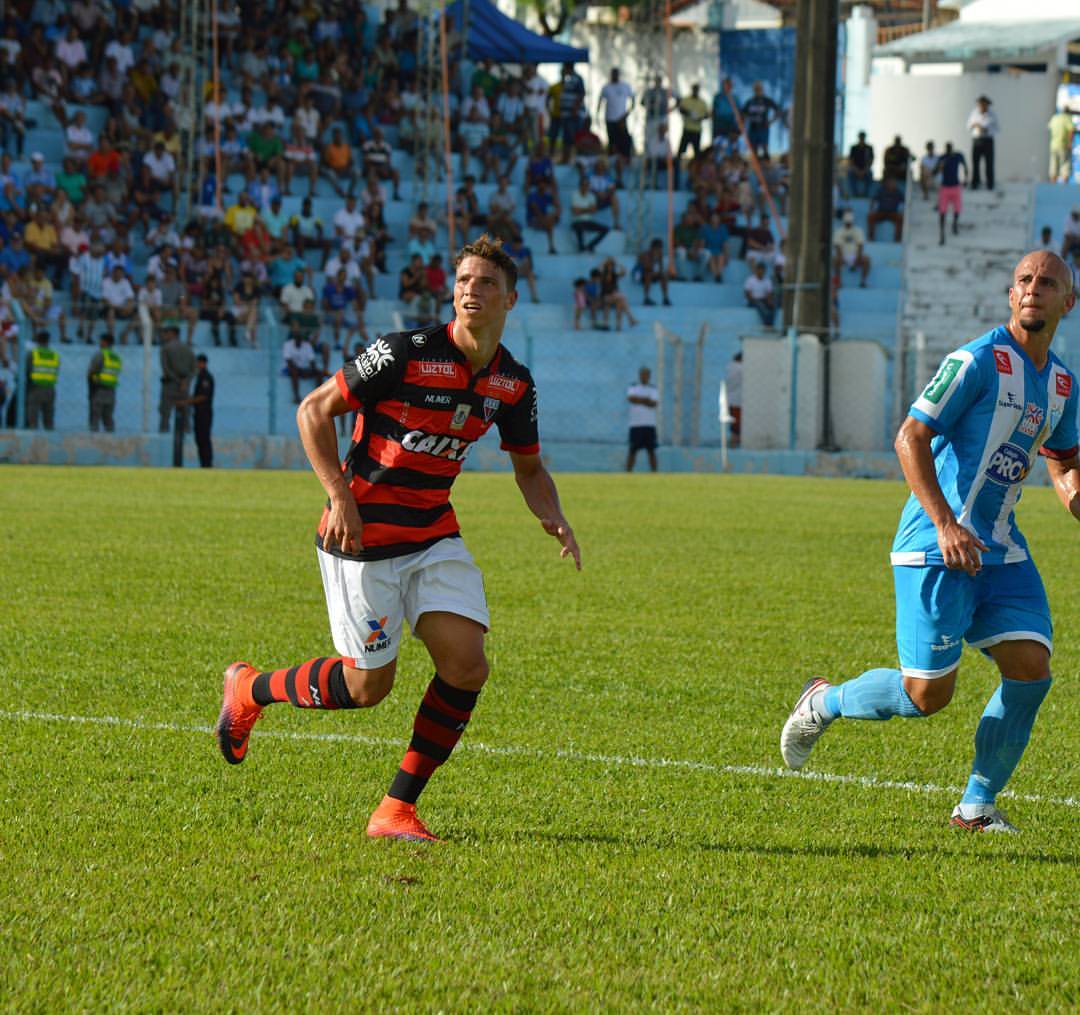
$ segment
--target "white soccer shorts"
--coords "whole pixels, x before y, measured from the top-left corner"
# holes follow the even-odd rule
[[[425,612],[449,612],[474,620],[487,630],[490,619],[480,570],[460,538],[446,538],[421,551],[385,560],[364,562],[341,558],[317,549],[335,651],[357,669],[373,669],[389,663],[398,655],[403,621],[415,632],[416,622]]]

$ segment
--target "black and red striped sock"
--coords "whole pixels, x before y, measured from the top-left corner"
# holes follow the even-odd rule
[[[292,668],[260,672],[253,682],[252,695],[256,704],[263,706],[278,702],[289,702],[296,707],[326,709],[357,708],[350,695],[345,682],[342,657],[313,659]]]
[[[415,803],[435,769],[447,760],[465,730],[479,695],[479,691],[469,691],[454,687],[445,681],[436,673],[428,687],[415,718],[412,740],[388,792],[389,796],[407,803]]]

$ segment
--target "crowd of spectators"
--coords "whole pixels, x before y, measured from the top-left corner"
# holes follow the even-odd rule
[[[203,321],[212,343],[256,348],[267,312],[282,322],[288,337],[284,364],[299,398],[299,382],[329,373],[331,351],[370,340],[364,311],[394,252],[401,314],[413,326],[443,317],[451,284],[442,246],[447,217],[421,202],[401,230],[387,224],[388,205],[405,198],[394,146],[442,171],[442,96],[417,57],[421,20],[405,0],[381,14],[358,0],[313,4],[300,0],[249,0],[219,5],[221,88],[203,90],[193,173],[199,187],[185,221],[177,221],[178,174],[185,170],[179,119],[188,114],[177,4],[156,0],[107,5],[95,0],[23,0],[6,6],[0,37],[0,358],[6,362],[16,303],[36,329],[52,326],[61,342],[93,342],[106,330],[123,346],[148,321],[154,335],[176,326],[189,344]],[[583,80],[569,63],[552,82],[533,65],[502,67],[485,62],[452,64],[451,119],[457,186],[450,209],[457,238],[485,231],[502,239],[534,301],[539,299],[536,266],[525,228],[544,236],[547,255],[558,253],[558,236],[572,234],[578,252],[590,252],[631,215],[631,168],[651,174],[648,183],[663,188],[671,157],[676,185],[689,191],[670,259],[654,244],[641,251],[631,274],[648,306],[654,285],[667,304],[671,279],[721,282],[730,256],[765,262],[768,278],[779,279],[783,269],[759,182],[740,143],[725,89],[709,104],[696,84],[679,98],[657,77],[638,99],[615,67],[599,96],[588,96]],[[575,291],[575,319],[637,323],[618,281],[624,269],[609,255]],[[783,211],[787,166],[768,152],[768,128],[783,112],[757,88],[742,110],[766,183]],[[576,166],[577,182],[564,208],[555,166]],[[668,145],[669,114],[678,109],[684,129],[676,152]],[[645,134],[632,138],[626,119],[637,104],[645,111]],[[62,153],[40,140],[54,119],[63,135]],[[477,194],[477,177],[496,186],[487,201]],[[319,215],[331,191],[339,203],[332,215]],[[596,134],[591,109],[608,136]],[[511,182],[523,164],[523,186]]]

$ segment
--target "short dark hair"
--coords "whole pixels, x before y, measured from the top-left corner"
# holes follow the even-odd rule
[[[513,259],[503,250],[502,241],[484,234],[476,240],[466,244],[461,248],[454,262],[455,271],[459,268],[464,259],[471,256],[480,258],[491,262],[502,270],[506,279],[508,290],[512,291],[516,290],[518,274],[517,266]]]
[[[114,343],[114,337],[110,332],[105,332],[100,335],[99,340],[102,342],[106,343],[111,347]]]
[[[204,354],[198,354],[196,357],[196,362],[205,364],[208,363],[208,357]]]

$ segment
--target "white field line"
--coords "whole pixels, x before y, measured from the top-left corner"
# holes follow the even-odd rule
[[[659,769],[667,768],[713,774],[744,776],[756,778],[785,778],[922,794],[941,794],[955,796],[963,792],[963,788],[907,781],[884,780],[871,776],[848,775],[813,771],[794,772],[784,768],[749,765],[727,765],[673,758],[610,755],[563,749],[546,750],[514,746],[495,746],[463,740],[457,749],[499,757],[528,757],[542,760],[552,758],[576,763]],[[42,712],[0,710],[0,720],[78,724],[119,727],[143,731],[159,731],[192,734],[212,734],[213,727],[206,725],[188,725],[127,719],[119,717],[66,715]],[[406,741],[365,735],[322,732],[275,731],[261,726],[257,730],[257,739],[271,738],[283,740],[354,743],[366,746],[404,748]],[[1080,807],[1080,799],[1073,797],[1050,797],[1033,794],[1019,794],[1006,790],[1000,795],[1020,801],[1073,808]]]

